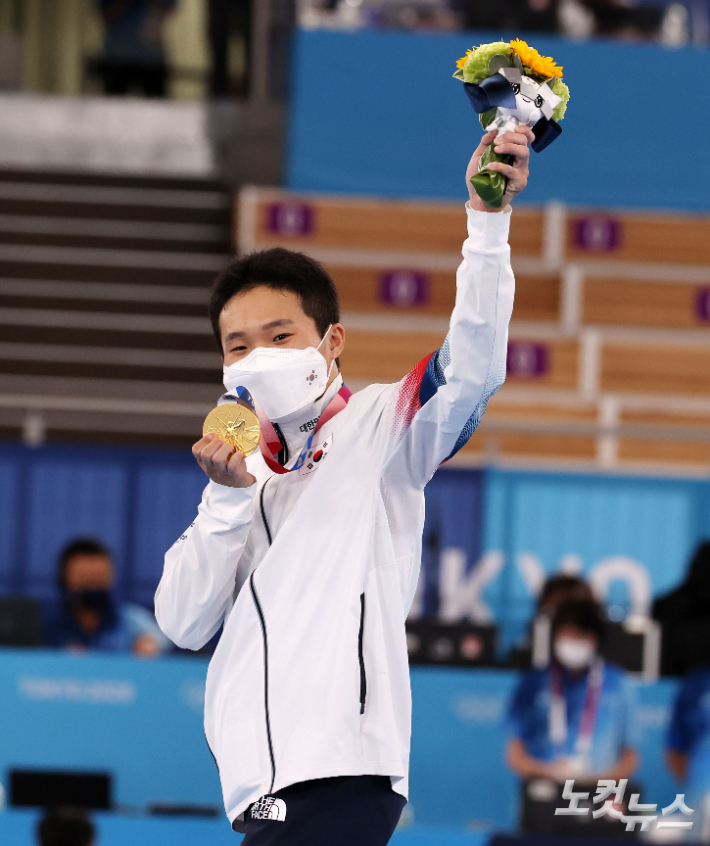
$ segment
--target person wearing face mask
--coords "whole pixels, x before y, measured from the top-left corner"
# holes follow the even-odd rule
[[[114,566],[109,552],[103,544],[91,538],[76,538],[60,552],[57,580],[61,595],[60,603],[46,625],[47,645],[78,652],[93,650],[116,652],[127,652],[146,657],[156,656],[171,648],[170,642],[160,630],[150,612],[135,603],[117,603],[111,591],[114,581]]]
[[[548,577],[541,588],[537,601],[535,617],[531,622],[528,630],[511,652],[508,658],[508,665],[518,669],[527,669],[532,664],[532,652],[533,628],[535,621],[542,616],[551,619],[558,606],[570,599],[593,599],[592,589],[582,577],[564,573],[557,573]]]
[[[508,327],[515,289],[507,241],[511,201],[527,182],[530,129],[522,127],[497,138],[499,149],[514,156],[514,165],[498,167],[510,178],[502,211],[486,209],[468,182],[494,133],[487,133],[471,159],[466,176],[468,234],[456,280],[456,303],[445,343],[396,384],[370,386],[352,395],[339,371],[345,340],[335,284],[317,261],[282,248],[238,258],[215,284],[210,307],[211,321],[224,364],[225,399],[254,405],[263,428],[260,447],[246,458],[210,433],[195,444],[192,452],[209,479],[194,522],[166,554],[164,572],[155,597],[156,617],[164,633],[182,648],[198,649],[223,627],[207,676],[204,730],[220,774],[226,813],[234,830],[246,831],[245,846],[307,843],[311,846],[385,846],[406,803],[411,712],[405,621],[418,581],[424,516],[424,487],[438,467],[468,441],[505,374]]]
[[[514,693],[508,713],[510,736],[506,750],[506,759],[511,769],[524,780],[541,779],[563,784],[566,779],[574,779],[583,784],[595,784],[600,779],[618,779],[630,777],[638,766],[635,703],[632,689],[624,672],[604,659],[601,654],[604,638],[604,621],[598,604],[592,599],[572,599],[560,605],[554,613],[551,626],[551,658],[548,668],[531,670],[524,674]]]

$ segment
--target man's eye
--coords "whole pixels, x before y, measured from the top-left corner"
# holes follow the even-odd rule
[[[235,347],[230,350],[232,352],[241,352],[246,350],[246,347],[244,346],[238,346],[240,347]]]
[[[281,333],[274,338],[274,342],[282,341],[283,340],[284,340],[291,336],[287,333]]]

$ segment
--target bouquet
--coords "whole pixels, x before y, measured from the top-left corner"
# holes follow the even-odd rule
[[[569,89],[562,79],[563,68],[556,65],[553,59],[542,56],[524,41],[516,39],[510,42],[494,42],[470,49],[465,56],[458,60],[454,77],[463,81],[465,91],[484,128],[488,130],[496,129],[500,133],[514,130],[517,125],[526,124],[532,128],[535,136],[532,149],[539,153],[562,132],[559,122],[564,116],[569,98]],[[500,208],[508,180],[502,174],[486,169],[489,162],[496,161],[513,164],[513,156],[496,154],[492,142],[480,159],[478,173],[471,178],[474,189],[488,207]]]

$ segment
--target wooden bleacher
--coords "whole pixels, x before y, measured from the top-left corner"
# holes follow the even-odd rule
[[[635,327],[694,329],[703,327],[708,322],[702,318],[702,297],[706,286],[680,281],[649,281],[599,277],[591,275],[585,278],[581,322],[588,325],[609,325]]]
[[[568,217],[566,231],[566,258],[571,261],[610,257],[619,262],[662,263],[681,265],[710,265],[710,218],[696,215],[649,213],[598,212],[571,213]]]
[[[462,460],[562,462],[606,467],[673,467],[704,471],[710,456],[710,269],[710,217],[566,210],[558,206],[542,209],[516,208],[511,225],[511,246],[517,281],[507,383],[490,404],[481,428],[462,453]],[[460,260],[462,204],[395,202],[246,189],[240,197],[235,236],[241,251],[280,245],[303,250],[323,262],[338,284],[350,328],[343,365],[348,377],[360,381],[388,381],[436,347],[446,331],[445,319],[454,303],[453,271]]]
[[[219,359],[205,314],[210,285],[235,245],[241,252],[278,245],[305,251],[323,262],[339,286],[348,337],[342,366],[351,387],[396,380],[443,341],[455,295],[454,278],[465,230],[462,203],[402,202],[292,194],[272,189],[243,189],[233,224],[229,193],[211,182],[0,172],[0,431],[15,438],[20,430],[29,442],[48,439],[126,439],[143,443],[190,444],[199,432],[202,418],[221,391]],[[710,219],[694,216],[583,212],[552,205],[542,209],[517,207],[510,226],[517,297],[510,336],[508,380],[489,406],[483,424],[456,461],[577,465],[593,468],[707,471],[710,445]]]
[[[394,201],[326,196],[292,195],[276,190],[246,188],[241,191],[237,230],[237,242],[241,248],[280,246],[288,245],[291,249],[308,249],[313,256],[328,250],[346,251],[350,250],[378,252],[384,254],[400,253],[410,257],[412,253],[430,256],[457,256],[466,233],[465,219],[460,212],[464,203]],[[526,221],[512,236],[512,247],[525,255],[541,255],[543,243],[543,215],[538,209],[522,209],[520,217]]]

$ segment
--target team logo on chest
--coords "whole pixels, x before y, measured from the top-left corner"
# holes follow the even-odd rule
[[[332,434],[320,444],[312,447],[307,454],[303,465],[299,471],[299,475],[306,475],[317,469],[325,460],[332,445],[333,439]]]

